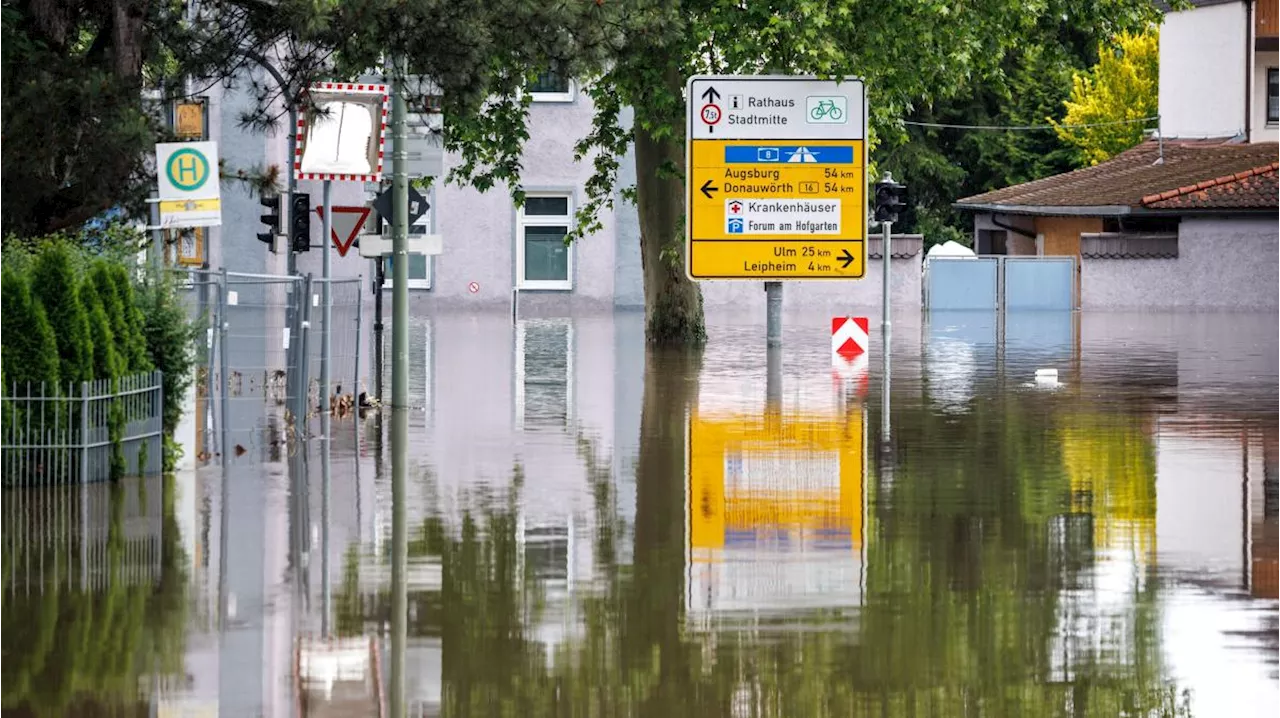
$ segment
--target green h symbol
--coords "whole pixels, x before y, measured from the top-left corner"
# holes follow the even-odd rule
[[[193,184],[197,182],[199,178],[199,170],[197,162],[193,155],[188,155],[177,158],[177,178],[179,183],[186,185]]]
[[[184,191],[192,191],[202,186],[207,179],[210,169],[204,155],[193,149],[186,148],[176,152],[167,160],[166,172],[171,183],[178,189]]]

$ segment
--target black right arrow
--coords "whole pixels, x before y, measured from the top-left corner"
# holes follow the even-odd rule
[[[842,263],[842,269],[847,269],[850,264],[854,261],[855,257],[850,254],[849,250],[846,248],[842,250],[842,255],[836,256]]]
[[[702,93],[701,97],[709,102],[715,102],[720,96],[718,92],[712,87],[708,87],[708,89]]]
[[[712,182],[709,178],[700,188],[701,192],[709,199],[713,199],[713,193],[719,191],[720,188],[711,186]]]

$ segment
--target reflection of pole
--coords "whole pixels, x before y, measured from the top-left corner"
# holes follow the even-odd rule
[[[766,414],[776,415],[781,413],[782,384],[782,350],[780,346],[768,346],[767,351],[766,404]]]
[[[891,258],[891,222],[882,222],[882,284],[882,379],[883,387],[882,392],[881,441],[887,444],[890,440],[891,330],[890,309],[891,305],[890,286],[891,276],[890,272]]]
[[[766,296],[766,316],[767,320],[766,337],[768,347],[779,347],[782,343],[782,294],[783,286],[781,281],[766,281],[764,285]]]
[[[326,638],[330,638],[331,626],[330,539],[330,485],[329,481],[330,469],[330,456],[327,439],[323,445],[323,450],[321,458],[324,481],[322,491],[322,525],[321,536],[322,564],[321,568],[322,578],[322,635]]]
[[[406,589],[407,551],[406,502],[408,333],[407,328],[407,274],[408,194],[405,83],[406,65],[403,57],[398,57],[394,71],[396,87],[393,93],[392,119],[394,143],[393,158],[393,258],[392,409],[392,532],[391,669],[389,698],[390,718],[405,718],[404,660],[407,625],[407,594]]]

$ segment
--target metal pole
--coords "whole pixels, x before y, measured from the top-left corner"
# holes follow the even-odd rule
[[[766,414],[771,414],[776,416],[781,414],[782,390],[782,350],[780,346],[768,346],[767,351],[766,402]]]
[[[373,326],[375,341],[374,355],[375,371],[375,393],[379,402],[383,401],[384,342],[383,331],[383,295],[385,280],[385,263],[382,257],[373,258],[375,265],[375,317]]]
[[[891,295],[890,291],[891,275],[891,241],[892,222],[882,222],[882,263],[883,267],[882,312],[882,404],[881,441],[886,444],[890,441],[890,396],[891,374],[891,322],[890,315]]]
[[[363,280],[362,275],[356,285],[356,321],[356,333],[355,352],[352,391],[354,409],[359,410],[359,398],[362,391],[362,386],[360,380],[360,360],[362,341],[363,301]],[[357,440],[359,435],[359,422],[352,422],[356,427]],[[358,439],[355,447],[358,449]]]
[[[330,384],[331,345],[332,327],[332,285],[331,262],[332,246],[331,237],[332,229],[331,180],[325,180],[323,184],[323,211],[322,234],[323,257],[322,312],[323,331],[322,336],[320,378],[321,388],[320,405],[323,440],[327,442],[329,436]]]
[[[226,317],[227,295],[227,271],[224,265],[221,270],[221,284],[219,293],[218,330],[219,375],[220,433],[220,448],[222,455],[222,463],[225,468],[230,452],[227,441],[228,419],[228,382],[226,344],[228,324]]]
[[[766,336],[767,347],[779,347],[782,343],[782,300],[783,284],[779,281],[765,281],[764,286],[767,301],[766,314],[767,319]]]
[[[404,667],[407,620],[406,570],[407,566],[406,485],[408,392],[407,388],[408,348],[407,313],[408,251],[408,184],[406,134],[407,115],[404,81],[407,66],[402,56],[396,59],[392,114],[394,146],[393,161],[393,301],[392,352],[392,539],[392,616],[390,697],[390,718],[405,718],[405,700]]]
[[[164,268],[164,253],[163,230],[158,229],[161,223],[161,217],[158,192],[154,191],[149,194],[155,201],[149,202],[150,220],[151,226],[157,228],[152,230],[151,261],[152,267],[158,270]]]

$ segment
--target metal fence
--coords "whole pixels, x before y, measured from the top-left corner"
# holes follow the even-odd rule
[[[17,488],[5,492],[3,504],[3,542],[6,597],[36,593],[55,585],[86,590],[101,590],[110,584],[139,585],[155,584],[161,576],[164,534],[163,478],[157,473],[144,477],[127,478],[123,482]]]
[[[0,399],[0,480],[4,486],[41,486],[102,481],[112,478],[112,463],[118,459],[123,475],[149,475],[161,471],[163,455],[163,392],[161,371],[133,375],[116,380],[109,379],[55,386],[40,384],[11,385]]]
[[[322,342],[326,330],[331,336],[329,374],[331,395],[345,397],[341,407],[353,409],[359,394],[361,363],[361,278],[331,280],[331,328],[325,328],[322,296],[325,280],[307,277],[188,270],[190,316],[205,329],[197,373],[197,458],[203,461],[229,453],[238,456],[253,450],[262,460],[277,461],[296,450],[298,441],[311,434],[305,424],[318,415],[323,361]]]

